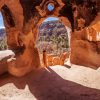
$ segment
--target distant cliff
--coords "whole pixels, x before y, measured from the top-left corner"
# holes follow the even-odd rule
[[[67,34],[67,31],[64,25],[60,22],[58,21],[60,20],[57,20],[53,21],[49,21],[42,23],[39,29],[40,29],[40,35],[44,35],[49,34],[47,35],[57,34],[58,35],[63,34]]]
[[[2,40],[5,36],[6,35],[5,28],[1,28],[0,31],[0,40]]]
[[[69,50],[69,46],[68,33],[66,28],[60,21],[56,20],[57,21],[49,21],[42,23],[40,27],[39,28],[39,37],[37,45],[37,46],[39,49],[41,53],[43,49],[46,49],[48,53],[55,53],[55,54]]]
[[[4,50],[7,49],[7,43],[6,32],[4,28],[0,29],[0,50]]]

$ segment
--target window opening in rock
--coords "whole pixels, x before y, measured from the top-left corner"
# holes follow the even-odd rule
[[[7,49],[7,40],[5,28],[4,23],[3,17],[1,11],[0,14],[0,50],[4,50]]]
[[[69,52],[70,50],[70,46],[69,44],[70,40],[69,42],[69,37],[68,33],[69,35],[68,27],[65,26],[58,18],[54,17],[48,17],[48,18],[44,20],[41,24],[39,28],[39,35],[37,43],[37,47],[38,47],[40,53],[42,54],[44,49],[45,51],[46,49],[47,54],[58,55],[62,54],[60,53]]]
[[[54,9],[54,5],[50,3],[50,4],[47,5],[47,7],[49,11],[53,11]]]

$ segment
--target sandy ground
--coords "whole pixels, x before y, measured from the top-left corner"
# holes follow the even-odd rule
[[[27,75],[23,77],[19,78],[14,77],[8,74],[3,74],[5,75],[0,76],[0,100],[100,100],[100,68],[99,68],[96,70],[86,67],[74,65],[72,65],[71,68],[67,66],[55,66],[49,67],[45,69],[41,69],[36,71],[34,71]]]

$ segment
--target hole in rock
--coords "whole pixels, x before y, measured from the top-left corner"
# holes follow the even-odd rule
[[[7,49],[7,40],[5,28],[4,23],[3,17],[1,11],[0,14],[0,50],[4,50]]]
[[[54,9],[54,5],[50,3],[50,5],[49,3],[47,7],[49,11],[53,11]]]
[[[70,44],[69,32],[69,28],[64,25],[59,19],[60,18],[52,17],[48,17],[48,18],[44,20],[41,24],[39,28],[39,33],[37,42],[37,46],[39,50],[41,57],[43,53],[43,51],[46,51],[47,55],[52,55],[54,58],[54,56],[56,57],[60,57],[60,55],[62,55],[64,53],[69,53],[70,51],[70,46],[69,42]]]

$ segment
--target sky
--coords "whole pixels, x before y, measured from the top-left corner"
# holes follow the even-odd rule
[[[48,17],[48,18],[44,20],[44,22],[56,20],[59,20],[59,18],[53,17]]]
[[[1,12],[0,13],[0,28],[4,28],[4,24],[3,19]]]
[[[48,10],[50,11],[54,10],[54,7],[50,4],[48,4]]]

